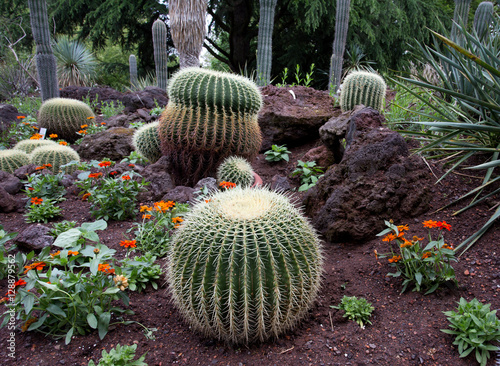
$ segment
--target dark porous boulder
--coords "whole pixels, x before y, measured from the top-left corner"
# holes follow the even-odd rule
[[[15,170],[13,175],[22,180],[27,180],[29,176],[37,171],[36,169],[37,165],[33,164],[29,164],[29,165],[22,166]]]
[[[7,213],[15,211],[19,208],[20,203],[19,201],[15,199],[15,197],[8,193],[4,188],[0,186],[0,212]]]
[[[168,191],[162,198],[163,201],[171,201],[179,203],[185,203],[190,202],[191,198],[193,197],[193,193],[195,192],[194,188],[185,186],[178,186]]]
[[[0,185],[4,190],[10,194],[15,194],[19,192],[23,187],[23,185],[20,180],[20,179],[15,176],[4,171],[0,171]]]
[[[384,220],[392,219],[396,222],[423,214],[429,209],[432,196],[432,183],[424,162],[416,155],[410,156],[405,140],[397,133],[383,127],[380,121],[384,118],[376,111],[365,107],[356,118],[351,118],[347,131],[347,147],[340,164],[331,166],[315,187],[308,191],[303,201],[308,215],[317,229],[331,242],[359,242],[371,239],[385,227]]]
[[[134,129],[120,127],[116,127],[94,134],[85,136],[79,146],[75,146],[74,148],[79,154],[82,159],[91,159],[99,160],[104,158],[108,158],[115,161],[120,160],[124,157],[129,155],[133,149],[132,142],[132,137],[135,131]]]
[[[150,200],[155,201],[160,200],[167,192],[175,187],[174,182],[169,172],[170,166],[170,162],[166,156],[162,156],[158,161],[145,167],[141,174],[145,181],[150,183],[147,187],[147,191],[141,194],[141,200],[146,201]]]
[[[16,118],[21,115],[15,107],[11,105],[5,104],[0,104],[0,132],[8,129],[12,123],[13,122],[15,122],[20,121]]]
[[[54,237],[49,234],[50,228],[47,227],[40,224],[36,224],[28,227],[19,234],[14,241],[17,246],[21,249],[27,252],[33,251],[38,252],[48,246],[52,245],[54,241]]]
[[[122,102],[125,107],[124,113],[128,113],[135,112],[136,110],[144,108],[148,109],[152,109],[156,107],[155,100],[158,106],[163,107],[167,104],[168,100],[166,91],[160,88],[156,87],[146,87],[143,91],[130,92],[123,95]]]
[[[272,85],[270,85],[261,89],[263,97],[263,107],[259,114],[258,120],[262,133],[263,139],[261,151],[269,150],[273,144],[281,145],[285,144],[289,147],[302,145],[319,137],[318,129],[334,115],[340,114],[340,109],[335,107],[334,99],[329,96],[327,92],[321,91],[301,86],[287,87],[280,88]]]

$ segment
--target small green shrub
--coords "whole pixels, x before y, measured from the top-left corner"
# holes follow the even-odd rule
[[[142,355],[139,359],[135,360],[134,361],[137,344],[130,346],[126,345],[121,347],[118,343],[115,348],[116,349],[111,349],[109,353],[104,350],[102,352],[102,356],[97,365],[95,364],[93,360],[89,361],[88,366],[149,366],[144,361],[146,353]]]
[[[275,162],[281,161],[283,160],[288,162],[289,160],[289,155],[291,152],[287,149],[285,145],[278,146],[276,145],[272,145],[271,150],[269,150],[264,153],[266,161]]]
[[[28,208],[28,212],[24,215],[26,218],[26,222],[31,223],[40,222],[47,223],[51,219],[60,216],[63,210],[55,205],[56,202],[50,199],[44,199],[36,197],[32,197],[30,201],[32,203]]]
[[[37,197],[45,199],[50,199],[56,202],[59,202],[64,200],[63,196],[67,193],[65,187],[61,183],[62,178],[63,180],[64,173],[52,174],[45,174],[33,173],[28,177],[27,181],[22,181],[25,185],[25,192],[28,198]]]
[[[364,329],[366,323],[372,324],[369,318],[371,317],[374,307],[364,298],[358,298],[355,296],[349,297],[344,295],[341,302],[338,306],[330,306],[333,308],[342,310],[346,313],[342,316],[347,317],[347,318],[356,322],[360,327]]]
[[[301,184],[298,191],[306,191],[312,187],[317,183],[318,179],[322,177],[324,172],[321,167],[316,167],[316,162],[312,161],[308,162],[304,162],[298,159],[298,167],[292,172],[291,176],[300,176],[301,180]]]

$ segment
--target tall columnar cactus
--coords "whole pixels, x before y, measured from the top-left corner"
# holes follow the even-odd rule
[[[65,98],[53,98],[43,103],[40,108],[38,115],[38,123],[41,127],[46,128],[48,133],[53,133],[57,134],[59,138],[65,139],[69,141],[74,141],[80,136],[76,134],[81,128],[82,125],[88,124],[91,119],[95,118],[93,111],[88,105],[81,101]]]
[[[257,84],[260,86],[267,86],[270,82],[272,59],[272,39],[274,24],[274,17],[277,0],[260,0],[260,13],[257,50]]]
[[[245,344],[278,336],[294,327],[307,313],[318,293],[322,268],[322,251],[318,237],[310,224],[297,208],[284,195],[264,189],[236,188],[213,194],[210,200],[198,203],[184,218],[183,223],[173,237],[168,270],[168,278],[174,301],[178,309],[195,330],[230,343]]]
[[[136,151],[143,156],[153,163],[157,161],[162,155],[160,146],[160,142],[158,129],[159,123],[158,121],[146,124],[139,128],[134,134],[133,138],[132,143]]]
[[[129,68],[130,78],[131,88],[136,89],[138,84],[137,67],[137,61],[135,55],[131,54],[129,57]]]
[[[230,182],[234,183],[242,187],[247,187],[252,185],[254,181],[253,169],[249,162],[245,159],[240,157],[232,156],[225,159],[218,167],[216,176],[219,183],[223,181]]]
[[[262,97],[255,83],[244,77],[232,74],[197,68],[186,68],[175,74],[171,79],[168,90],[169,102],[160,119],[159,129],[162,153],[170,157],[174,169],[178,174],[179,179],[184,179],[184,184],[195,184],[198,179],[213,174],[220,163],[228,156],[235,155],[251,159],[258,154],[262,141],[257,116],[262,104]]]
[[[47,11],[46,0],[28,0],[28,4],[30,11],[30,19],[31,27],[36,46],[36,63],[41,92],[42,102],[51,98],[55,98],[59,96],[59,90],[57,76],[57,63],[51,47]]]
[[[11,174],[13,174],[15,170],[22,166],[30,164],[30,156],[25,152],[21,150],[14,149],[10,150],[0,150],[0,171],[5,171]]]
[[[376,73],[363,71],[354,71],[345,77],[340,96],[340,103],[342,111],[352,110],[357,105],[364,105],[381,111],[383,110],[386,91],[386,85],[383,78]]]
[[[459,28],[463,24],[466,28],[468,21],[468,17],[470,6],[472,0],[454,0],[455,5],[452,28],[451,33],[451,40],[456,43],[461,44],[463,43],[463,37]]]
[[[166,26],[164,22],[160,20],[156,20],[153,24],[152,29],[153,39],[154,53],[155,67],[156,71],[157,83],[158,87],[164,90],[168,89],[167,88],[168,74],[167,61],[168,63],[167,44],[166,46],[167,38],[167,31]]]
[[[492,2],[484,1],[479,4],[477,8],[475,13],[473,26],[475,30],[479,37],[483,40],[487,38],[489,34],[489,27],[493,20],[493,13],[494,5]]]
[[[329,76],[329,90],[330,94],[334,94],[340,86],[342,72],[343,56],[344,54],[347,36],[349,20],[350,4],[350,0],[337,0],[336,16],[335,21],[335,36],[333,44],[333,50],[331,58],[331,62]]]
[[[50,146],[58,145],[57,143],[51,140],[33,140],[29,139],[27,140],[22,140],[17,143],[16,144],[13,148],[15,150],[21,150],[29,154],[35,149],[41,146],[43,146],[52,145]]]
[[[61,170],[61,166],[69,163],[72,161],[80,161],[80,157],[76,151],[70,147],[61,145],[56,145],[54,146],[50,145],[48,146],[42,146],[35,149],[31,154],[31,163],[36,165],[41,166],[45,164],[52,164],[49,168],[52,172],[57,173]],[[77,165],[73,165],[70,167],[64,167],[64,172],[69,174],[77,170]]]
[[[206,12],[207,4],[206,0],[169,0],[169,6],[170,28],[172,39],[179,54],[180,69],[188,67],[199,66],[199,59],[206,33]]]

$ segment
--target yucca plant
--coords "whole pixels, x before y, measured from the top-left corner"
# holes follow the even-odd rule
[[[484,176],[481,184],[449,205],[466,198],[473,199],[468,205],[454,213],[456,215],[499,193],[500,188],[494,188],[486,194],[485,189],[491,187],[500,180],[500,176],[494,172],[500,164],[500,61],[499,56],[500,44],[493,39],[482,43],[476,33],[472,34],[460,27],[464,39],[463,48],[440,34],[433,32],[434,40],[433,47],[419,45],[420,58],[430,63],[439,75],[443,85],[437,86],[424,81],[406,78],[400,78],[406,82],[417,86],[427,92],[418,94],[402,82],[394,81],[432,109],[432,113],[414,111],[428,120],[423,122],[410,122],[428,126],[428,130],[424,132],[405,132],[425,144],[418,151],[435,152],[434,158],[448,156],[452,165],[440,180],[465,165],[466,161],[473,156],[479,157],[484,163],[464,169],[485,170]],[[456,249],[465,251],[477,241],[500,216],[500,206],[481,229],[462,242]],[[500,31],[500,23],[497,16],[495,20],[494,35]],[[448,74],[443,70],[451,70]]]
[[[63,87],[71,85],[80,86],[89,86],[95,76],[95,74],[97,63],[95,58],[91,51],[83,44],[77,41],[72,40],[62,35],[54,46],[54,54],[57,60],[57,67],[59,83]]]

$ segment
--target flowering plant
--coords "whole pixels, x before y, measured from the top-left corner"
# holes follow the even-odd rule
[[[50,199],[57,202],[63,201],[66,191],[61,182],[65,173],[51,174],[51,171],[46,171],[47,163],[45,166],[37,167],[37,171],[29,176],[26,181],[21,182],[25,184],[25,189],[24,191],[29,198],[36,197]],[[41,175],[38,171],[42,171]]]
[[[37,197],[32,197],[30,201],[32,203],[28,208],[28,212],[24,215],[26,218],[26,222],[31,223],[38,222],[42,222],[47,223],[51,219],[55,217],[60,216],[62,209],[56,206],[54,201],[50,199],[44,199]]]
[[[430,242],[424,247],[422,241],[425,239],[413,236],[412,240],[408,240],[405,236],[409,229],[408,225],[403,225],[397,226],[390,222],[385,221],[387,228],[376,236],[384,236],[382,241],[391,243],[391,252],[384,254],[374,253],[381,258],[387,258],[391,266],[396,268],[396,272],[387,274],[390,276],[397,277],[403,277],[403,288],[401,294],[406,290],[408,285],[413,284],[414,288],[413,291],[422,291],[426,290],[425,294],[432,293],[442,284],[451,280],[456,286],[455,272],[450,262],[456,261],[455,252],[452,246],[444,242],[444,238],[442,234],[442,229],[451,230],[451,226],[444,221],[439,222],[430,220],[423,223],[424,227],[431,229],[435,228],[439,228],[439,235],[437,240],[432,240],[431,232],[429,229],[428,241]]]

